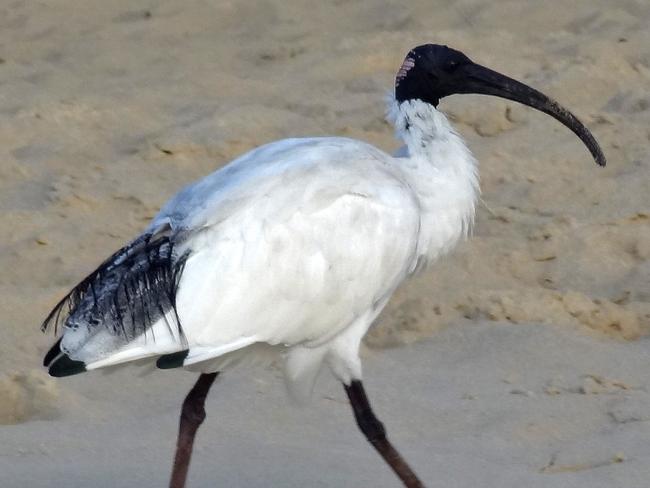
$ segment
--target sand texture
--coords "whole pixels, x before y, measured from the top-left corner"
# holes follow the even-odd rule
[[[395,440],[431,487],[638,487],[650,480],[650,397],[648,393],[650,305],[650,3],[646,0],[534,1],[443,1],[339,0],[316,2],[61,0],[53,2],[0,1],[0,209],[3,219],[0,243],[0,487],[163,486],[168,473],[178,405],[195,376],[181,372],[158,372],[142,377],[137,367],[53,381],[40,368],[41,357],[53,340],[38,333],[38,325],[60,296],[118,247],[141,231],[163,202],[183,186],[258,144],[288,136],[341,135],[363,139],[391,152],[398,146],[384,117],[383,98],[406,51],[417,44],[436,41],[462,50],[476,61],[528,83],[567,105],[592,129],[610,163],[600,170],[574,135],[551,118],[513,103],[479,96],[453,96],[441,104],[480,161],[482,196],[473,237],[453,254],[400,289],[366,341],[368,389]],[[359,436],[338,385],[323,377],[309,409],[290,405],[277,372],[252,369],[224,378],[209,405],[209,420],[201,437],[192,473],[192,486],[399,486]]]

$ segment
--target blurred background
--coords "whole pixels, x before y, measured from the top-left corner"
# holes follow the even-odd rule
[[[445,486],[641,486],[648,477],[650,401],[647,376],[650,323],[650,5],[646,0],[590,1],[477,0],[443,1],[336,0],[315,2],[249,1],[76,1],[38,2],[0,1],[0,263],[0,486],[162,486],[168,474],[179,404],[195,377],[182,371],[146,374],[134,367],[56,381],[46,376],[39,363],[53,338],[39,333],[39,324],[59,298],[108,255],[142,230],[164,202],[182,187],[257,145],[290,136],[339,135],[362,139],[390,152],[399,146],[384,118],[384,100],[406,51],[427,41],[451,45],[480,63],[532,85],[564,104],[591,128],[608,158],[608,168],[599,169],[574,134],[547,116],[505,101],[477,96],[450,97],[441,104],[480,162],[482,195],[473,238],[399,291],[365,342],[369,395],[377,397],[378,412],[423,479]],[[308,410],[290,405],[277,370],[237,372],[214,391],[190,480],[194,486],[399,486],[359,436],[339,387],[325,375]]]

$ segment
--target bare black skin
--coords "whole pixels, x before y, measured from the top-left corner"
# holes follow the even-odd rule
[[[437,106],[441,98],[455,94],[479,94],[496,96],[518,102],[548,114],[572,130],[587,147],[598,165],[605,166],[606,159],[599,145],[589,130],[568,110],[542,93],[520,82],[473,62],[461,52],[442,45],[428,44],[413,48],[407,55],[409,69],[399,72],[396,82],[395,96],[398,102],[418,99]]]

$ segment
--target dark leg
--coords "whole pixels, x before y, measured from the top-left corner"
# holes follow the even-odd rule
[[[387,438],[385,429],[383,425],[373,413],[361,381],[353,380],[349,386],[344,385],[347,394],[351,403],[358,426],[368,440],[393,470],[403,483],[406,488],[424,488],[424,486],[398,452],[391,444]]]
[[[204,407],[205,400],[211,386],[219,373],[201,374],[196,383],[185,398],[182,408],[176,451],[170,483],[170,488],[184,488],[190,463],[195,434],[204,420],[206,415]]]

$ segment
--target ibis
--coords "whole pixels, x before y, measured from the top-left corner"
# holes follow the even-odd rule
[[[537,90],[470,60],[464,53],[442,45],[425,44],[409,51],[396,75],[394,95],[389,101],[388,118],[406,148],[392,156],[362,141],[339,137],[295,138],[273,142],[254,149],[179,192],[165,204],[143,233],[108,258],[66,295],[44,320],[43,329],[53,328],[60,337],[43,360],[51,375],[61,377],[147,358],[162,369],[184,368],[201,374],[183,403],[170,487],[179,488],[185,484],[196,431],[205,417],[204,401],[217,375],[236,365],[269,353],[282,361],[288,388],[297,397],[308,397],[320,368],[325,364],[344,387],[359,429],[407,488],[424,486],[390,441],[364,390],[359,350],[362,339],[397,287],[406,279],[452,249],[472,228],[479,190],[478,163],[438,106],[441,99],[454,94],[488,94],[521,103],[550,115],[573,131],[585,144],[598,165],[605,166],[605,157],[591,133],[571,112]]]

